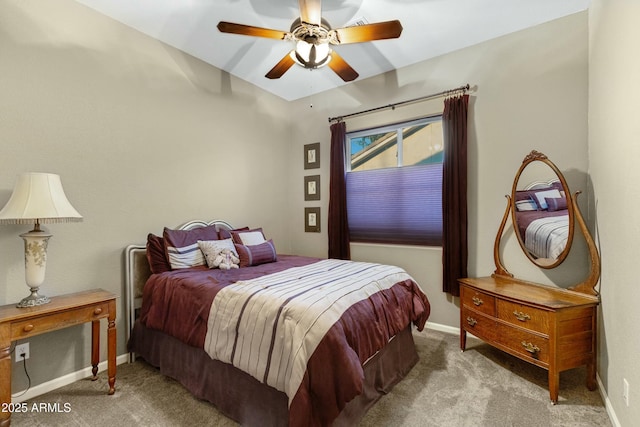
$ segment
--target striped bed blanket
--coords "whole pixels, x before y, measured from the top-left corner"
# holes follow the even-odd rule
[[[211,306],[204,349],[211,357],[230,364],[248,373],[260,381],[284,392],[291,402],[302,381],[309,358],[327,332],[351,306],[412,277],[398,267],[376,264],[328,259],[306,266],[293,268],[256,279],[238,282],[225,288],[218,293]]]
[[[531,222],[527,228],[525,234],[525,245],[532,255],[541,258],[556,259],[562,252],[566,246],[569,232],[569,226],[568,215],[541,218]]]

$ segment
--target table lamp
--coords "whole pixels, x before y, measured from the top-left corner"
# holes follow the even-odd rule
[[[64,192],[59,175],[48,173],[24,173],[19,175],[12,194],[8,202],[0,212],[0,224],[34,224],[34,229],[19,236],[24,239],[25,257],[25,271],[26,283],[32,293],[17,303],[17,307],[28,307],[50,303],[50,298],[38,294],[39,288],[44,280],[46,265],[48,240],[52,235],[45,231],[40,229],[40,224],[68,222],[77,222],[82,220],[82,216],[75,210],[68,200]]]

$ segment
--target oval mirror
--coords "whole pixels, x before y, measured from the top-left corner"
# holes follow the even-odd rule
[[[564,261],[568,254],[573,240],[574,224],[573,202],[570,191],[563,175],[551,161],[543,154],[533,150],[524,160],[514,180],[511,197],[511,209],[514,231],[525,254],[533,263],[542,268],[554,268]]]

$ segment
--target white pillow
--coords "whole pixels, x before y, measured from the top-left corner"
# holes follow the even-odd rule
[[[248,232],[242,232],[238,233],[238,237],[239,237],[243,245],[248,246],[258,245],[262,243],[267,242],[262,231],[250,231]]]
[[[515,205],[518,211],[535,211],[537,210],[537,206],[534,200],[532,199],[528,199],[526,200],[516,201]]]
[[[538,192],[536,192],[535,195],[538,201],[538,204],[542,210],[549,208],[548,207],[545,198],[560,198],[562,197],[558,189],[555,189],[551,190],[544,191]]]
[[[197,242],[200,249],[204,255],[204,257],[209,268],[215,268],[213,265],[215,259],[220,252],[225,249],[229,249],[235,256],[238,256],[233,240],[230,237],[229,239],[206,241],[202,241],[200,240]]]

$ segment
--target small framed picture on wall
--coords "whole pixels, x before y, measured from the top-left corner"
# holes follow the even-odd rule
[[[315,175],[311,176],[304,176],[304,201],[320,200],[320,175]]]
[[[305,215],[305,232],[320,232],[320,207],[313,207],[304,209]]]
[[[320,167],[320,142],[316,143],[308,144],[304,146],[304,169],[315,169]]]

